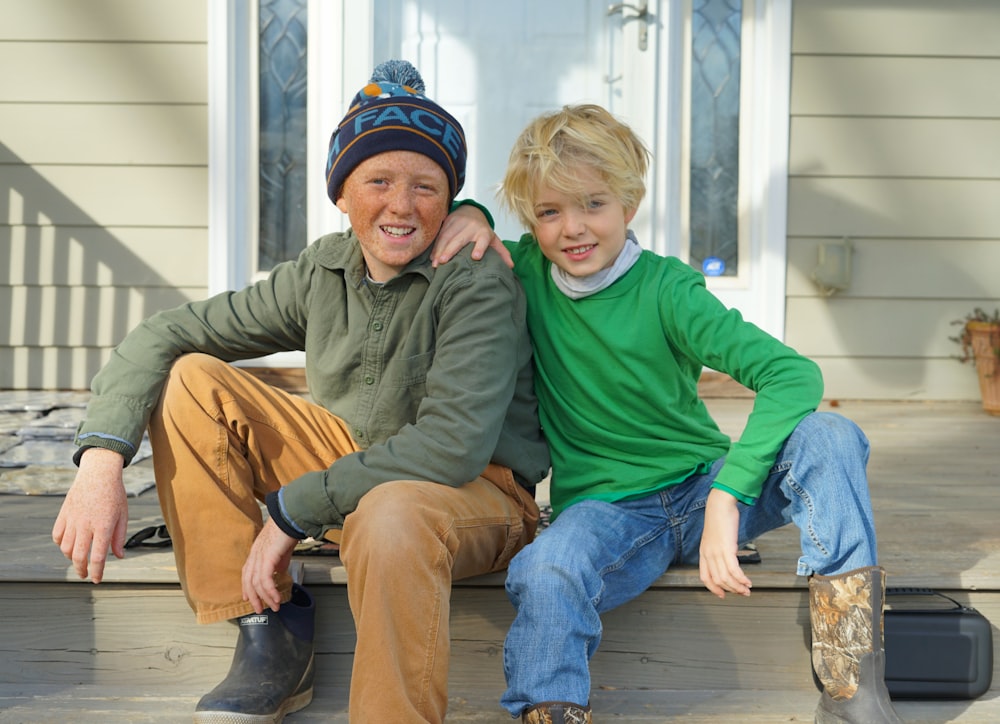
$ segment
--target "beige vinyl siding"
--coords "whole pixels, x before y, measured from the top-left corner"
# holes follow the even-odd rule
[[[975,307],[1000,307],[1000,84],[1000,4],[989,0],[843,0],[835,2],[797,0],[793,10],[786,341],[823,366],[828,398],[977,399],[978,389],[974,370],[952,359],[959,349],[949,340],[959,329],[950,323]],[[820,244],[837,242],[846,236],[853,245],[852,281],[847,290],[826,296],[811,279]]]
[[[0,209],[0,389],[85,388],[117,342],[140,320],[155,312],[206,295],[208,255],[207,142],[207,0],[31,0],[0,0],[0,66],[8,69],[0,77]]]

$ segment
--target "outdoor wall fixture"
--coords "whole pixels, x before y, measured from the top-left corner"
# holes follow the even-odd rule
[[[824,242],[819,244],[817,264],[812,273],[812,279],[826,296],[830,296],[849,287],[851,280],[851,263],[853,246],[850,239],[845,236],[841,240],[833,242]]]

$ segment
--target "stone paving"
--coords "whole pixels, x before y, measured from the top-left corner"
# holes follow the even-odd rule
[[[89,392],[41,391],[0,391],[0,494],[37,495],[64,495],[74,480],[76,469],[71,458],[76,450],[73,440],[77,427],[84,416]],[[147,465],[131,465],[123,471],[127,495],[134,497],[154,486],[152,468]],[[152,453],[145,439],[133,462],[137,463],[148,458]]]

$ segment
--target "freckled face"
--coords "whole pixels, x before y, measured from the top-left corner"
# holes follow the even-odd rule
[[[384,282],[392,278],[433,243],[448,212],[449,202],[449,186],[444,170],[428,157],[411,151],[388,151],[367,159],[356,167],[347,178],[335,205],[349,217],[351,225],[360,242],[369,273],[375,281]]]
[[[535,214],[534,234],[544,255],[568,274],[579,277],[588,276],[611,266],[624,247],[628,222],[635,216],[635,210],[627,210],[593,168],[582,165],[577,168],[575,175],[580,181],[585,201],[582,205],[579,196],[566,194],[547,186],[540,187],[534,208]]]

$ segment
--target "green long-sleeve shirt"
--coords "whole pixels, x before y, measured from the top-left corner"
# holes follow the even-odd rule
[[[703,276],[679,260],[644,251],[633,267],[609,288],[574,301],[559,291],[550,276],[550,263],[529,234],[518,243],[507,243],[528,299],[528,322],[536,358],[536,385],[542,422],[552,455],[551,497],[555,514],[581,499],[623,500],[642,496],[679,482],[725,455],[727,459],[715,483],[750,504],[759,496],[761,486],[782,444],[800,420],[820,404],[823,382],[817,365],[728,309],[706,288]],[[724,372],[758,394],[741,439],[733,444],[719,429],[698,395],[698,381],[704,367]]]
[[[338,459],[326,470],[309,473],[288,484],[283,500],[289,520],[310,536],[340,525],[366,491],[384,481],[413,478],[457,486],[477,477],[491,460],[511,468],[523,485],[534,485],[547,473],[550,458],[540,433],[532,381],[531,347],[524,322],[525,298],[516,278],[495,253],[474,263],[467,252],[435,271],[426,252],[409,264],[401,273],[381,287],[365,285],[363,256],[352,232],[325,236],[304,250],[297,260],[277,265],[267,279],[238,292],[228,292],[151,316],[128,335],[93,381],[87,417],[78,430],[77,445],[112,448],[131,460],[174,359],[187,352],[204,352],[231,362],[286,350],[304,350],[309,391],[315,401],[345,421],[362,451]]]

